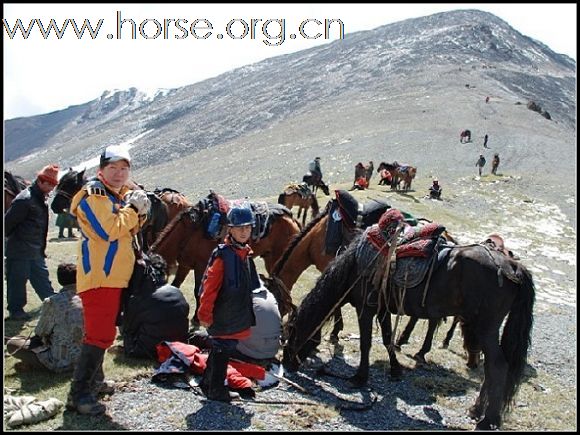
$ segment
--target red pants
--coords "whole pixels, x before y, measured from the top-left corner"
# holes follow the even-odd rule
[[[83,343],[106,349],[112,345],[116,337],[116,320],[119,312],[121,299],[121,288],[111,288],[101,287],[78,293],[83,303],[83,312],[85,333]]]

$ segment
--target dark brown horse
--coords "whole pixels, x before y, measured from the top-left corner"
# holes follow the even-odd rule
[[[367,273],[384,273],[381,261],[362,261],[361,248],[368,242],[364,235],[355,238],[343,254],[339,256],[319,278],[313,290],[309,293],[295,312],[287,326],[288,339],[285,345],[283,363],[288,370],[296,370],[320,341],[320,328],[336,307],[349,302],[357,309],[360,337],[361,358],[359,368],[351,381],[358,385],[366,385],[368,378],[373,317],[378,315],[382,330],[383,342],[389,354],[392,376],[399,377],[402,372],[391,343],[392,332],[389,313],[397,313],[401,310],[408,315],[428,319],[459,315],[463,320],[465,345],[468,349],[474,351],[482,350],[485,357],[485,378],[475,404],[470,410],[470,415],[478,420],[477,429],[500,428],[502,414],[509,408],[521,383],[531,339],[535,290],[531,274],[523,265],[485,246],[451,247],[443,250],[438,266],[417,285],[401,293],[389,278],[381,296]],[[423,294],[429,279],[428,291]],[[507,315],[505,325],[501,328]]]
[[[21,191],[28,187],[31,183],[30,181],[26,180],[20,176],[12,174],[11,172],[4,170],[4,211],[6,212],[10,206],[13,200],[17,195]]]
[[[317,199],[315,195],[306,185],[304,190],[300,185],[290,184],[283,190],[285,191],[278,196],[278,203],[283,205],[290,210],[295,206],[299,207],[297,218],[298,220],[302,213],[302,225],[305,225],[307,213],[309,209],[312,209],[311,214],[311,219],[318,215],[319,211],[319,207]]]
[[[172,285],[180,287],[190,270],[194,270],[195,284],[195,297],[197,303],[199,295],[197,291],[212,251],[217,247],[218,240],[208,237],[206,232],[209,216],[199,203],[179,213],[166,227],[161,233],[151,248],[151,252],[160,254],[168,264],[178,262],[178,268]],[[292,213],[283,206],[270,205],[270,228],[268,233],[260,239],[253,239],[250,244],[255,255],[263,258],[267,272],[270,273],[294,235],[300,232],[299,223],[292,217]],[[194,319],[197,320],[197,304]]]
[[[402,180],[403,182],[403,190],[406,191],[410,190],[412,182],[416,175],[417,171],[416,167],[408,165],[401,165],[396,162],[391,163],[381,162],[377,170],[379,172],[384,169],[390,172],[392,176],[391,189],[399,189],[399,185]]]
[[[320,272],[324,271],[336,256],[327,254],[325,248],[325,239],[327,228],[329,207],[327,207],[318,217],[310,222],[291,242],[271,273],[272,277],[279,278],[289,295],[299,277],[309,266],[314,265]],[[418,362],[426,362],[425,355],[431,350],[433,337],[437,326],[441,319],[431,319],[422,347],[414,357]],[[331,339],[337,341],[339,332],[344,328],[340,307],[334,314],[334,325],[330,335]],[[385,203],[383,207],[378,207],[374,213],[368,215],[361,228],[363,229],[377,222],[383,212],[390,207]],[[407,343],[411,333],[419,318],[411,318],[397,343],[399,347]],[[477,366],[477,356],[469,353],[468,367]],[[443,235],[449,242],[458,243],[446,230]],[[448,333],[447,343],[451,339],[454,329],[454,324]],[[418,218],[418,222],[432,222],[424,218]],[[354,232],[350,232],[350,238],[354,237]],[[347,233],[349,228],[344,228]]]

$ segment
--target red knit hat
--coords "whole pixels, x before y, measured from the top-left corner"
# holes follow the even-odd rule
[[[58,184],[58,179],[59,165],[52,164],[44,167],[37,175],[37,179],[41,181],[50,183],[55,186]]]

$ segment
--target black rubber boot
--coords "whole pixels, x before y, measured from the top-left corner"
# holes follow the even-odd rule
[[[226,377],[227,367],[229,359],[229,355],[222,350],[213,348],[210,352],[201,385],[200,384],[202,390],[208,399],[226,402],[230,402],[236,396],[230,394],[229,390],[224,384]]]
[[[109,381],[105,380],[105,377],[102,365],[102,363],[97,370],[93,380],[91,388],[91,392],[95,398],[104,395],[110,395],[114,394],[115,390],[115,385],[113,381]]]
[[[106,408],[103,404],[96,402],[96,397],[91,394],[91,388],[97,373],[103,362],[105,350],[92,345],[83,344],[80,356],[74,371],[71,389],[68,396],[66,405],[67,409],[72,410],[85,415],[98,415],[106,412]]]

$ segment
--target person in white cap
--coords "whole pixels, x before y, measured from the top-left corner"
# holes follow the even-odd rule
[[[92,392],[97,373],[101,371],[105,350],[112,345],[116,336],[116,320],[120,306],[122,289],[127,287],[134,268],[135,256],[132,245],[132,238],[144,222],[150,206],[146,193],[142,190],[130,190],[127,186],[130,176],[131,158],[127,149],[120,146],[108,146],[101,155],[97,178],[88,182],[72,199],[70,213],[77,217],[82,237],[79,243],[77,271],[77,292],[82,300],[85,331],[81,353],[75,369],[67,402],[67,408],[83,414],[95,415],[104,413],[106,409],[104,405],[98,402]]]

